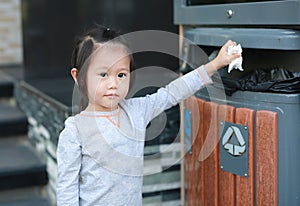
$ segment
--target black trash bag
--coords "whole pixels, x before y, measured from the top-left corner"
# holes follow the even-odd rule
[[[237,90],[246,91],[264,92],[283,93],[300,93],[300,72],[291,72],[287,70],[280,68],[274,68],[270,70],[258,69],[254,71],[248,75],[238,80],[233,80],[227,77],[222,77],[223,85],[224,85],[225,93],[230,96]]]

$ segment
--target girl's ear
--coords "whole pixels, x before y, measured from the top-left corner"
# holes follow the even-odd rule
[[[78,84],[77,78],[78,74],[78,70],[76,68],[72,68],[71,71],[71,75],[73,78],[76,84],[77,86]]]

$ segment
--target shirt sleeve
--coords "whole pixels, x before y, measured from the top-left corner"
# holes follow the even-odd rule
[[[56,191],[57,195],[57,205],[60,206],[72,205],[73,206],[79,205],[79,174],[81,166],[81,145],[79,141],[77,130],[75,125],[73,117],[70,118],[65,123],[66,127],[61,133],[59,137],[58,145],[57,150],[57,157],[58,171]]]
[[[143,124],[147,125],[150,121],[161,113],[165,110],[170,108],[175,105],[187,98],[191,96],[206,85],[212,83],[211,79],[208,75],[202,64],[199,71],[194,70],[175,80],[170,83],[165,87],[160,88],[156,93],[141,98],[137,98],[136,102],[132,101],[138,104],[135,104],[137,110],[142,111],[145,123]]]

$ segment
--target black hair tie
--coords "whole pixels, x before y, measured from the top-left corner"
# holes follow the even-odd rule
[[[108,28],[105,28],[104,32],[103,30],[103,37],[105,38],[109,38],[111,34],[110,30],[111,32],[110,28],[106,27]]]

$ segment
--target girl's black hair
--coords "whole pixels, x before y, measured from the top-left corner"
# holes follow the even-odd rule
[[[88,105],[88,99],[86,81],[87,69],[90,62],[90,58],[92,54],[95,50],[95,43],[102,43],[111,42],[121,44],[125,46],[128,50],[128,54],[131,60],[130,63],[130,72],[134,70],[132,54],[129,52],[129,48],[125,40],[121,37],[121,33],[106,27],[97,25],[88,31],[80,37],[76,37],[75,46],[72,53],[71,62],[72,67],[78,70],[77,78],[78,86],[81,96],[80,110],[84,110]]]

